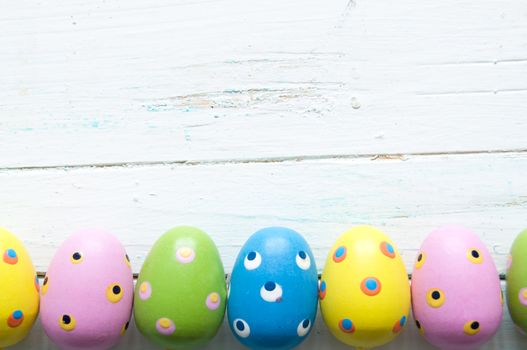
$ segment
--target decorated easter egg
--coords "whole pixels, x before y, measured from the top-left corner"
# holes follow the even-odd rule
[[[177,227],[167,232],[159,238],[150,251],[141,270],[136,286],[135,295],[134,315],[136,324],[141,333],[153,343],[168,349],[187,349],[203,345],[214,337],[223,320],[226,304],[226,287],[224,270],[218,250],[211,238],[201,230],[191,227]]]
[[[85,230],[70,236],[59,248],[51,262],[41,288],[41,323],[48,337],[62,349],[104,350],[108,349],[117,343],[128,327],[133,303],[133,278],[129,260],[124,248],[114,236],[103,231]]]
[[[402,259],[393,242],[383,233],[374,227],[366,226],[356,226],[340,236],[330,250],[322,276],[319,291],[321,311],[325,322],[332,334],[343,343],[360,348],[371,348],[380,346],[391,341],[402,331],[408,320],[410,305],[410,288],[407,274]]]
[[[449,226],[440,228],[429,234],[418,253],[412,278],[412,294],[413,312],[416,324],[421,334],[432,344],[442,349],[456,350],[477,348],[492,338],[499,326],[502,316],[502,299],[499,276],[491,256],[484,244],[472,231],[461,227]]]
[[[269,227],[261,230],[252,235],[244,245],[237,257],[231,276],[228,305],[228,322],[236,338],[243,344],[253,349],[290,349],[301,343],[308,335],[313,327],[317,309],[317,294],[318,278],[314,257],[309,246],[302,236],[291,229],[279,227]]]
[[[525,230],[519,234],[512,245],[507,264],[507,303],[510,314],[513,321],[523,333],[527,332],[527,230]]]
[[[0,348],[8,347],[17,343],[23,339],[29,333],[38,314],[39,300],[39,283],[33,266],[28,253],[22,243],[12,234],[4,229],[0,228],[0,252],[1,256],[0,267],[0,283],[1,287],[0,298]]]

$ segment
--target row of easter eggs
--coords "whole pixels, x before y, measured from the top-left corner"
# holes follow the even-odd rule
[[[392,340],[406,327],[411,303],[417,328],[430,343],[442,349],[472,349],[488,341],[498,329],[502,316],[502,299],[499,276],[488,250],[474,232],[458,227],[445,227],[432,232],[423,243],[416,259],[411,286],[402,260],[393,242],[379,230],[368,226],[357,226],[344,233],[335,243],[328,256],[320,282],[311,249],[302,236],[290,229],[277,227],[262,229],[249,238],[239,253],[232,272],[229,291],[226,286],[223,266],[216,246],[204,232],[192,227],[178,227],[167,232],[154,244],[141,270],[135,289],[129,259],[121,243],[112,235],[98,231],[81,231],[65,241],[54,256],[41,287],[26,250],[19,240],[7,231],[0,229],[0,250],[3,256],[0,265],[0,347],[7,347],[21,341],[30,330],[40,309],[41,322],[47,335],[62,349],[107,349],[115,345],[128,328],[133,304],[136,327],[153,343],[168,349],[191,348],[205,344],[216,335],[227,307],[229,325],[239,342],[253,349],[290,349],[301,343],[312,330],[319,300],[323,318],[331,333],[342,342],[360,348],[374,348]],[[514,241],[508,265],[507,299],[512,318],[521,329],[527,330],[527,229]]]

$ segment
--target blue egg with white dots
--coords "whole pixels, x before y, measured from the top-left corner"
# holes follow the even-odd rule
[[[293,230],[281,227],[271,227],[260,230],[251,236],[242,248],[236,260],[231,277],[227,309],[229,324],[234,335],[242,344],[252,349],[292,349],[301,343],[309,334],[313,327],[317,311],[318,295],[318,278],[314,257],[308,244],[300,234]]]

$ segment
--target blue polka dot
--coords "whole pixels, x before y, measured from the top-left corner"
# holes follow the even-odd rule
[[[13,318],[18,320],[19,318],[20,320],[23,316],[23,315],[22,311],[18,310],[17,310],[13,312]]]
[[[247,257],[249,261],[250,260],[251,261],[255,259],[256,257],[256,253],[254,252],[250,252]]]
[[[301,251],[298,253],[301,259],[306,259],[306,253],[303,251]]]
[[[400,325],[401,327],[405,325],[407,318],[406,320],[406,316],[403,316],[400,321]]]
[[[240,320],[236,322],[236,327],[239,331],[243,331],[245,328],[245,327],[242,321],[240,321]]]
[[[372,279],[368,279],[365,284],[367,289],[370,290],[375,290],[377,287],[377,283],[376,281]]]
[[[351,320],[347,319],[343,319],[345,320],[342,320],[342,327],[347,330],[350,330],[352,328],[352,324]]]
[[[324,281],[322,281],[320,286],[320,290],[323,291],[327,290],[326,289],[326,282]]]
[[[273,282],[266,282],[264,286],[264,288],[268,291],[272,291],[276,288],[276,284]]]
[[[15,250],[11,249],[8,249],[7,251],[7,255],[11,258],[16,258],[17,255]]]
[[[304,328],[307,328],[308,327],[310,323],[309,319],[305,319],[302,324],[303,329]]]
[[[336,250],[335,255],[338,259],[339,258],[343,255],[344,255],[345,251],[345,248],[344,247],[340,247]]]
[[[388,243],[387,242],[386,247],[389,253],[393,254],[394,253],[394,249],[392,245]]]

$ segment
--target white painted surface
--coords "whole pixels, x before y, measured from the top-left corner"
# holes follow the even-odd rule
[[[527,212],[527,153],[510,154],[458,155],[426,157],[409,157],[404,160],[361,159],[229,164],[124,167],[39,170],[0,170],[0,192],[6,200],[0,202],[1,223],[25,239],[38,270],[44,271],[58,244],[74,231],[87,227],[101,227],[115,233],[126,245],[135,271],[139,270],[148,251],[158,237],[172,226],[186,224],[198,226],[210,234],[218,246],[228,272],[231,268],[240,247],[250,235],[261,227],[279,225],[288,226],[302,233],[311,245],[320,269],[333,242],[344,230],[355,224],[370,224],[384,229],[398,245],[409,270],[422,240],[433,229],[444,224],[461,224],[471,228],[481,235],[495,258],[500,271],[504,270],[506,256],[512,240],[524,227]]]
[[[236,0],[210,1],[132,0],[110,1],[56,0],[51,3],[26,1],[0,3],[0,112],[1,166],[9,167],[109,163],[242,159],[375,153],[409,153],[525,149],[524,131],[527,127],[527,6],[523,0],[486,1],[464,0],[385,0],[363,1],[334,0],[254,1]]]
[[[44,272],[57,246],[69,233],[84,227],[103,227],[117,234],[129,251],[136,272],[157,236],[174,225],[193,224],[209,232],[217,243],[228,271],[245,239],[257,229],[271,225],[289,226],[304,234],[312,246],[320,270],[334,238],[353,224],[366,223],[380,227],[396,241],[408,267],[425,235],[440,224],[464,224],[480,234],[503,272],[505,256],[515,235],[527,226],[527,142],[527,1],[423,0],[301,0],[279,1],[231,0],[206,1],[138,0],[59,0],[40,2],[25,0],[0,3],[0,223],[24,239],[39,270]],[[489,349],[523,349],[527,344],[507,319]],[[304,349],[339,348],[319,321],[317,336],[312,336]],[[389,348],[427,348],[412,327]],[[19,349],[46,347],[48,343],[39,327]],[[238,347],[228,332],[222,332],[209,348],[229,349]],[[148,349],[148,344],[133,330],[121,348]]]

